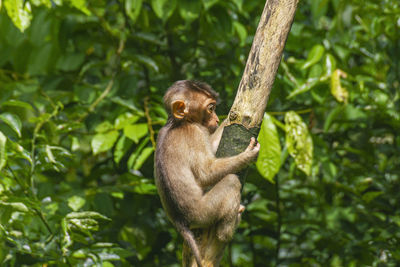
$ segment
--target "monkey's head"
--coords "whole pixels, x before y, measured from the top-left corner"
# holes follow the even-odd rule
[[[198,123],[204,126],[212,133],[218,128],[219,120],[215,110],[218,98],[218,95],[208,84],[201,82],[185,80],[181,80],[174,83],[167,91],[164,97],[164,104],[168,114],[169,120],[176,125],[184,123]]]

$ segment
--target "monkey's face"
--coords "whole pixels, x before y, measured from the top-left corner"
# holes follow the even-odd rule
[[[208,98],[203,109],[204,115],[203,125],[208,129],[210,133],[214,133],[216,129],[217,129],[219,124],[219,120],[217,115],[215,111],[216,107],[216,102],[214,99],[210,98]]]

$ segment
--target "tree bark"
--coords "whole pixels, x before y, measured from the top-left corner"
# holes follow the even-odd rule
[[[294,18],[298,0],[267,0],[257,29],[242,78],[235,99],[228,116],[227,126],[225,127],[217,153],[217,157],[225,157],[237,154],[244,150],[248,145],[251,136],[257,136],[270,93],[279,65],[281,59],[284,46]],[[206,229],[195,229],[194,233],[202,258],[203,266],[208,267],[218,266],[222,257],[227,243],[220,242],[216,237],[214,226]],[[183,253],[183,266],[197,267],[197,266],[190,249],[186,244],[184,244]],[[245,171],[239,174],[242,184],[244,183]]]

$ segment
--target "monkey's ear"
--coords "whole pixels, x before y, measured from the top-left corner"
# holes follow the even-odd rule
[[[172,112],[173,116],[177,119],[183,119],[185,115],[185,110],[186,106],[183,100],[177,100],[172,103]]]

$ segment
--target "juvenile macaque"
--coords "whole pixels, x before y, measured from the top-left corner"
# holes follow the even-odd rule
[[[236,173],[246,166],[257,157],[260,146],[253,137],[245,151],[235,156],[224,158],[216,158],[215,153],[222,135],[223,125],[218,128],[219,120],[215,112],[216,104],[218,95],[210,86],[204,83],[185,80],[175,82],[168,90],[164,97],[164,104],[169,116],[166,124],[159,132],[155,157],[155,165],[156,183],[163,206],[170,220],[181,234],[192,250],[198,266],[201,266],[199,250],[194,238],[191,228],[205,228],[215,224],[217,237],[221,242],[226,242],[231,239],[244,207],[240,205],[240,193],[241,185]]]

